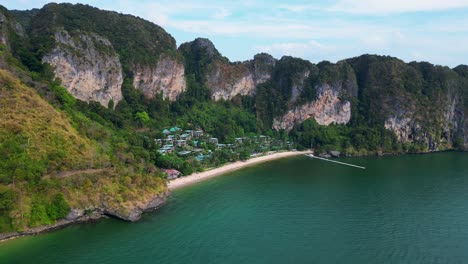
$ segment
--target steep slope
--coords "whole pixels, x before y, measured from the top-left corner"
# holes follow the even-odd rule
[[[355,115],[370,126],[379,126],[383,124],[386,128],[395,132],[400,141],[423,145],[427,150],[436,150],[450,148],[468,132],[464,128],[466,120],[464,116],[464,105],[463,98],[467,88],[464,84],[463,78],[454,71],[447,67],[435,66],[428,63],[414,63],[406,64],[400,60],[390,57],[368,56],[363,56],[348,60],[355,70],[359,87],[360,112]]]
[[[23,85],[8,72],[0,69],[0,103],[2,111],[0,113],[0,140],[2,147],[0,181],[7,184],[16,180],[40,178],[44,173],[60,170],[90,168],[94,162],[99,162],[97,150],[90,141],[78,134],[64,115],[58,112],[42,99],[31,89]]]
[[[39,232],[47,228],[109,215],[132,221],[139,219],[143,211],[157,207],[165,201],[166,186],[164,180],[156,173],[150,174],[136,171],[127,165],[125,167],[119,165],[119,161],[103,152],[99,145],[79,133],[72,125],[65,114],[59,112],[43,99],[32,89],[27,87],[10,73],[0,68],[0,142],[0,239],[24,233],[32,233]],[[75,100],[69,95],[69,100]],[[114,164],[109,164],[112,158]]]
[[[292,86],[285,83],[278,83],[277,86],[292,87],[284,93],[290,97],[285,100],[290,103],[288,109],[285,109],[274,118],[273,127],[278,130],[283,129],[289,131],[295,126],[310,118],[314,118],[319,125],[342,124],[347,124],[351,119],[351,102],[357,95],[358,88],[353,70],[349,64],[345,62],[340,62],[336,64],[332,64],[328,62],[322,62],[317,65],[310,65],[306,68],[299,71],[304,73],[299,77],[289,77],[293,80],[296,80]],[[279,69],[279,73],[286,72],[286,69],[291,69],[292,65],[297,64],[298,59],[294,58],[288,58],[284,63],[283,69]]]
[[[466,96],[467,90],[466,79],[463,75],[465,69],[461,66],[454,70],[447,67],[435,66],[428,63],[413,63],[407,64],[402,61],[391,57],[365,55],[333,64],[325,62],[319,63],[316,70],[310,74],[300,74],[292,78],[299,84],[269,83],[268,89],[281,93],[283,101],[271,106],[271,110],[265,113],[273,113],[273,128],[290,130],[296,125],[300,125],[304,120],[313,117],[319,125],[340,124],[348,124],[353,127],[363,126],[371,128],[385,128],[395,133],[400,143],[415,144],[420,150],[431,151],[454,148],[467,148],[466,136],[468,132],[466,128]],[[265,99],[257,98],[257,108],[264,102],[268,102],[268,94]],[[287,68],[291,69],[298,62],[289,61]],[[303,69],[293,69],[294,73],[308,73]],[[302,91],[297,93],[298,87],[302,87]],[[281,109],[286,103],[289,107]],[[264,88],[259,87],[259,93]]]
[[[115,106],[122,98],[120,89],[123,77],[131,79],[135,88],[141,89],[148,99],[160,94],[171,100],[175,100],[180,93],[185,90],[185,77],[183,65],[177,52],[174,39],[160,27],[152,23],[136,17],[97,9],[86,5],[56,4],[48,4],[38,11],[13,12],[27,30],[32,49],[40,61],[52,64],[56,76],[60,78],[67,89],[76,97],[82,100],[99,102],[106,107],[111,99]]]
[[[276,62],[274,58],[267,54],[259,54],[255,56],[253,60],[237,63],[232,63],[226,58],[221,55],[209,39],[198,38],[191,42],[183,43],[179,48],[179,50],[185,58],[185,62],[187,73],[193,75],[193,81],[198,83],[201,86],[206,86],[210,91],[210,95],[213,100],[218,100],[222,99],[227,100],[231,99],[237,95],[254,95],[256,90],[256,86],[266,81],[270,78],[271,71]]]
[[[56,43],[56,47],[42,58],[42,61],[51,65],[54,69],[56,76],[60,78],[62,83],[75,98],[85,101],[97,101],[106,107],[112,99],[117,104],[122,98],[121,86],[123,82],[122,69],[119,57],[115,51],[109,40],[95,34],[76,31],[72,36],[66,31],[57,31],[54,36]]]

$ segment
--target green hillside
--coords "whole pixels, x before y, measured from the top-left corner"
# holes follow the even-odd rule
[[[105,202],[107,207],[124,214],[142,202],[148,201],[165,191],[165,183],[153,169],[152,175],[148,174],[148,168],[145,170],[121,164],[115,154],[107,155],[103,149],[104,142],[112,140],[106,137],[99,143],[81,134],[73,127],[66,114],[55,109],[32,89],[23,84],[9,72],[0,69],[0,143],[0,232],[11,231],[53,223],[57,220],[66,216],[70,208],[84,208],[98,206]]]

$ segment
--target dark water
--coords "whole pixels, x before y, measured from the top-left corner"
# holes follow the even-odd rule
[[[349,158],[341,160],[368,167],[366,171],[302,157],[280,160],[249,168],[178,190],[161,210],[144,216],[139,223],[127,223],[110,219],[93,224],[78,225],[47,234],[17,239],[0,244],[0,263],[226,263],[468,263],[468,153],[441,153],[437,154],[378,158]]]

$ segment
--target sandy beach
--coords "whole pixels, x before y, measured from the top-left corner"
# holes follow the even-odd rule
[[[286,152],[281,152],[252,158],[246,161],[239,161],[225,165],[221,167],[198,173],[196,173],[186,176],[178,178],[169,182],[168,186],[170,190],[172,190],[195,183],[203,180],[224,174],[233,171],[249,166],[273,160],[294,156],[312,153],[311,151],[290,151]]]

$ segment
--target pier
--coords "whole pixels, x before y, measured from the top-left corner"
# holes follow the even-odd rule
[[[326,161],[335,163],[348,166],[357,168],[362,169],[367,169],[364,167],[360,166],[346,163],[337,161],[324,158],[316,156],[312,154],[305,154],[306,156],[317,159]]]

